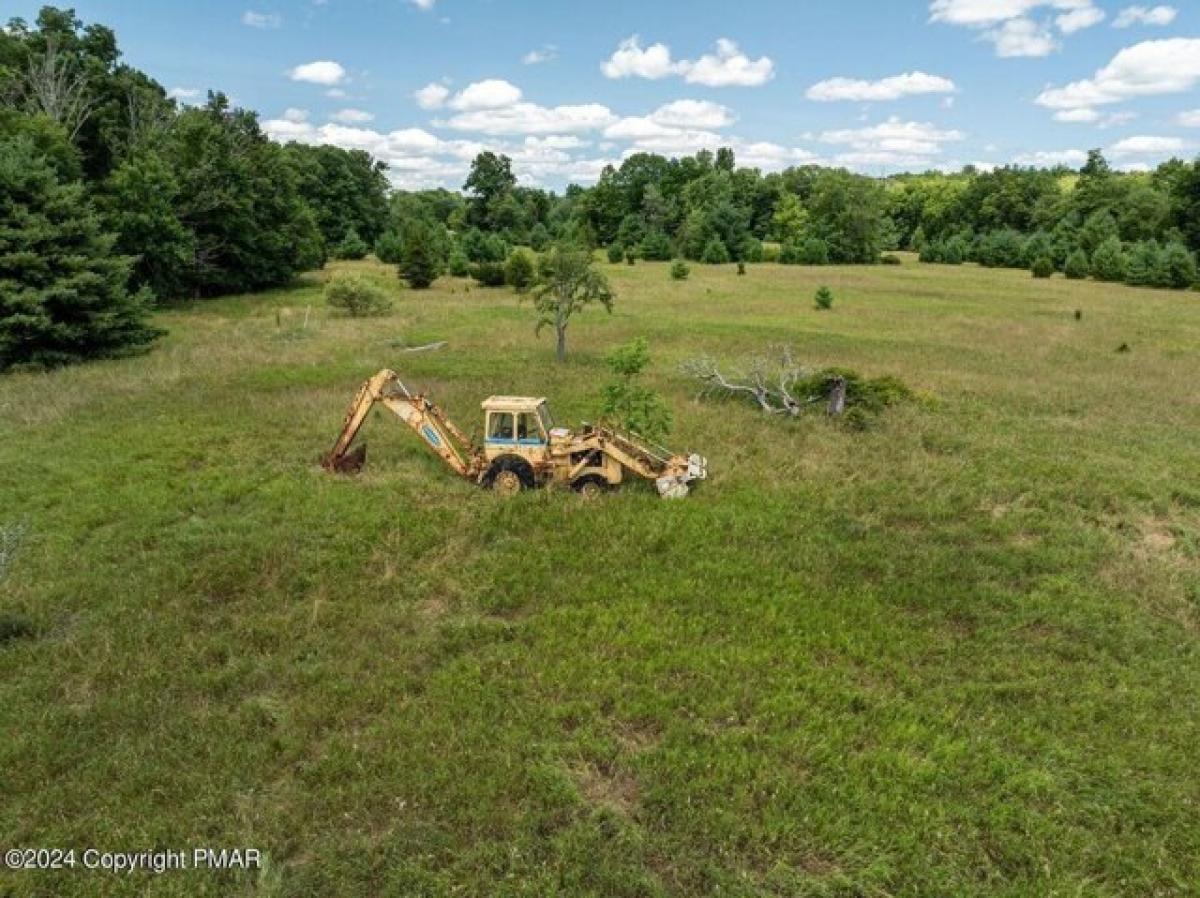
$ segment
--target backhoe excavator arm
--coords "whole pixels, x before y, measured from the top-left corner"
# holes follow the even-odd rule
[[[365,444],[352,454],[349,449],[374,405],[379,403],[391,411],[412,429],[454,470],[463,477],[474,479],[478,477],[483,463],[481,456],[462,431],[451,422],[440,409],[421,395],[413,396],[400,380],[395,372],[384,369],[363,384],[347,412],[341,432],[333,448],[323,461],[323,466],[330,471],[345,472],[358,470],[365,460]]]

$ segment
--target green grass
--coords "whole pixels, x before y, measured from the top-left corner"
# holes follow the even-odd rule
[[[688,282],[671,282],[667,264],[604,265],[620,297],[613,316],[590,309],[571,324],[569,363],[555,366],[550,335],[533,338],[534,311],[508,294],[445,278],[427,293],[400,291],[390,270],[358,262],[397,295],[391,316],[351,320],[326,312],[316,276],[294,289],[199,304],[159,315],[171,336],[145,357],[0,380],[0,526],[26,526],[0,591],[0,613],[32,625],[0,646],[0,846],[260,847],[270,858],[263,873],[0,873],[0,895],[809,896],[1194,896],[1200,877],[1200,388],[1200,296],[911,263],[898,268],[694,267]],[[594,503],[554,491],[504,501],[452,476],[408,431],[378,414],[367,425],[371,456],[361,478],[335,479],[317,467],[360,380],[384,365],[433,395],[470,431],[489,393],[546,394],[564,424],[594,416],[608,349],[643,334],[656,354],[650,382],[671,400],[677,423],[670,445],[708,456],[711,478],[682,503],[664,503],[643,483]],[[766,419],[747,406],[699,401],[677,366],[697,354],[732,362],[782,341],[805,363],[899,377],[922,396],[859,433],[823,421]],[[396,347],[444,339],[446,350],[408,355]],[[835,291],[832,311],[812,308],[820,283]]]

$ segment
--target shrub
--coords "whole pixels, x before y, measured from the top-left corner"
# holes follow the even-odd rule
[[[1198,275],[1196,258],[1186,247],[1179,243],[1171,242],[1164,249],[1162,259],[1162,266],[1164,277],[1164,285],[1178,289],[1186,289],[1196,283]]]
[[[550,243],[550,235],[544,224],[537,222],[530,231],[529,238],[529,245],[535,251],[540,252],[546,248]]]
[[[1090,273],[1090,267],[1086,253],[1080,248],[1071,253],[1067,258],[1064,267],[1064,273],[1068,279],[1077,280],[1086,279]]]
[[[923,263],[932,264],[943,263],[945,247],[941,241],[927,240],[923,242],[919,252],[919,261]]]
[[[746,273],[746,266],[744,261],[738,261],[737,266],[737,274],[740,276],[744,276]]]
[[[334,254],[336,258],[347,260],[362,260],[371,249],[359,235],[356,229],[352,226],[348,230],[335,249]]]
[[[520,294],[528,291],[532,286],[535,280],[535,266],[534,261],[529,251],[522,249],[516,249],[510,255],[505,267],[505,277],[507,284]]]
[[[829,263],[829,249],[826,241],[813,237],[809,237],[800,246],[800,263],[806,265],[825,265]]]
[[[607,259],[612,264],[618,264],[624,259],[624,248],[618,243],[614,242],[607,247]]]
[[[960,235],[950,238],[944,245],[942,251],[942,264],[957,265],[961,265],[966,259],[969,249],[969,244],[966,238]]]
[[[385,264],[399,265],[403,257],[403,241],[399,234],[394,231],[387,231],[380,235],[375,244],[374,253],[377,259]]]
[[[1123,280],[1125,275],[1125,257],[1120,240],[1116,237],[1110,237],[1103,241],[1096,249],[1092,259],[1092,273],[1099,280],[1109,282],[1119,282]]]
[[[801,251],[799,245],[793,242],[787,242],[781,245],[778,260],[779,264],[790,265],[796,265],[801,264]]]
[[[1046,256],[1041,256],[1034,261],[1031,267],[1033,277],[1041,279],[1050,278],[1055,272],[1053,260]]]
[[[640,246],[640,254],[643,259],[649,261],[670,261],[672,254],[671,245],[668,237],[662,230],[655,230],[647,233]]]
[[[636,260],[636,254],[632,248],[628,248],[625,252],[625,262],[631,266],[635,264]]]
[[[385,313],[391,308],[391,300],[383,290],[373,283],[357,275],[347,274],[338,274],[327,283],[324,293],[326,303],[333,308],[345,311],[352,317],[361,317]]]
[[[828,310],[832,308],[834,301],[834,296],[831,290],[826,286],[820,286],[816,292],[814,299],[815,307],[819,310]]]
[[[1020,268],[1025,266],[1025,239],[1015,230],[1005,229],[988,233],[980,239],[975,255],[975,260],[984,267]]]
[[[472,263],[488,262],[503,263],[509,254],[508,246],[502,237],[493,233],[483,233],[474,227],[464,234],[460,242],[461,249]]]
[[[881,264],[892,266],[899,266],[903,264],[899,256],[890,253],[888,254],[884,254],[881,258]]]
[[[740,261],[755,263],[762,262],[764,257],[764,244],[759,240],[749,236],[742,244]]]
[[[1162,253],[1156,241],[1142,241],[1133,246],[1126,258],[1125,283],[1134,286],[1160,286],[1166,280],[1162,264]]]
[[[761,244],[762,250],[762,256],[761,261],[770,263],[779,262],[781,253],[781,245],[776,243],[765,242]]]
[[[705,246],[700,260],[707,264],[726,264],[731,260],[727,249],[722,241],[718,238],[714,237]]]
[[[602,389],[602,417],[617,426],[634,432],[652,440],[662,439],[671,430],[672,418],[670,408],[661,395],[641,385],[638,379],[650,361],[647,341],[643,338],[638,338],[630,343],[616,348],[604,360],[615,378]]]
[[[481,285],[487,287],[500,287],[505,285],[506,279],[506,267],[504,263],[493,261],[483,261],[472,265],[470,271],[472,277]]]
[[[690,274],[690,267],[682,260],[676,260],[672,265],[670,271],[671,279],[679,281],[686,280]]]
[[[415,224],[410,226],[404,238],[401,262],[399,268],[400,274],[413,289],[427,289],[441,273],[441,262],[431,229],[423,224]]]
[[[461,249],[455,248],[449,257],[448,270],[451,275],[457,277],[465,277],[470,275],[470,261]]]

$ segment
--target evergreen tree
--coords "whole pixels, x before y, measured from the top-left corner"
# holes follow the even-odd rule
[[[522,249],[516,249],[510,254],[505,267],[505,282],[519,294],[526,293],[534,283],[536,275],[534,261],[529,251]]]
[[[146,289],[131,294],[127,287],[133,260],[115,253],[116,235],[105,233],[80,184],[62,184],[46,159],[38,154],[29,138],[0,141],[0,371],[16,365],[55,366],[93,358],[120,356],[143,349],[163,332],[147,324],[147,316],[152,297]]]
[[[394,231],[389,230],[380,235],[375,244],[374,253],[378,260],[386,264],[398,265],[403,261],[404,241],[402,237]]]
[[[347,260],[362,260],[368,253],[370,248],[360,235],[355,227],[351,226],[337,245],[334,251],[335,258]]]
[[[1165,281],[1165,270],[1162,265],[1162,252],[1156,241],[1142,241],[1133,246],[1126,257],[1125,282],[1133,286],[1161,286]]]
[[[727,264],[730,260],[730,256],[727,249],[720,239],[713,237],[707,244],[704,249],[702,255],[702,261],[707,264]]]
[[[1064,270],[1065,275],[1068,279],[1077,280],[1086,279],[1090,273],[1090,267],[1087,255],[1081,247],[1072,252],[1068,257],[1065,263]]]
[[[414,289],[426,289],[441,275],[440,258],[431,228],[423,223],[415,223],[409,227],[404,239],[402,258],[399,270],[402,278]]]
[[[1092,258],[1091,268],[1094,276],[1099,280],[1109,282],[1119,282],[1125,279],[1125,257],[1120,240],[1116,237],[1110,237],[1098,246]]]
[[[660,230],[652,230],[647,233],[640,246],[640,251],[642,258],[648,261],[667,261],[671,259],[672,253],[670,241],[666,234]]]
[[[1176,289],[1186,289],[1197,283],[1197,265],[1196,258],[1186,247],[1179,243],[1173,241],[1165,247],[1161,260],[1164,286],[1168,286]]]

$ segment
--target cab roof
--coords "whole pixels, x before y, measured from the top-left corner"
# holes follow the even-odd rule
[[[481,403],[482,408],[487,411],[534,411],[537,407],[546,403],[545,397],[531,397],[495,395],[489,397]]]

